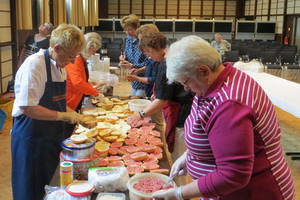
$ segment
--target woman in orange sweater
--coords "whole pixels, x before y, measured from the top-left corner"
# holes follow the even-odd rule
[[[104,95],[101,93],[89,83],[88,82],[89,75],[87,67],[87,60],[90,56],[95,54],[97,50],[101,47],[101,42],[102,40],[100,35],[94,32],[91,32],[84,35],[86,42],[86,46],[79,56],[75,59],[74,63],[70,63],[66,68],[67,72],[67,92],[66,96],[67,106],[72,109],[78,112],[81,109],[83,100],[85,95],[89,95],[94,96],[101,100],[104,100]]]

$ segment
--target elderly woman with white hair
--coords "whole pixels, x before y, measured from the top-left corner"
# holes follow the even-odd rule
[[[84,35],[86,41],[86,45],[84,49],[79,56],[75,59],[74,63],[70,63],[66,68],[67,72],[67,106],[75,111],[79,111],[81,108],[84,95],[90,95],[95,97],[99,97],[99,99],[103,99],[104,95],[100,92],[89,83],[88,82],[89,75],[87,67],[87,61],[91,55],[95,55],[98,49],[101,48],[102,42],[101,36],[95,32],[91,32]]]
[[[295,191],[290,170],[283,156],[282,147],[280,143],[280,129],[274,107],[265,92],[250,76],[226,63],[222,64],[220,54],[204,40],[196,36],[188,36],[171,45],[167,59],[167,76],[169,83],[178,82],[184,86],[186,90],[190,90],[196,93],[190,114],[185,123],[185,141],[187,148],[186,153],[176,161],[172,167],[170,176],[190,174],[194,181],[184,186],[178,187],[155,193],[153,199],[189,199],[197,197],[201,199],[244,200],[255,200],[259,199],[270,200],[291,200],[295,198]]]
[[[140,42],[140,49],[155,61],[159,62],[158,69],[154,84],[153,99],[149,105],[141,111],[132,115],[127,118],[127,123],[133,124],[145,117],[153,115],[155,113],[162,111],[164,116],[166,127],[162,138],[166,140],[166,146],[171,154],[172,163],[176,160],[185,152],[186,148],[184,144],[184,122],[190,111],[194,95],[195,94],[189,91],[185,91],[183,86],[179,84],[168,84],[166,74],[167,40],[166,36],[160,32],[154,31],[150,31],[150,33],[142,35]],[[185,177],[175,178],[176,183],[179,185],[187,183],[188,179]]]

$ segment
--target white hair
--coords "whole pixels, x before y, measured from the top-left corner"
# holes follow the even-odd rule
[[[86,59],[88,59],[90,56],[88,52],[89,52],[89,48],[94,47],[97,49],[100,49],[102,45],[102,39],[100,35],[98,33],[94,32],[91,32],[84,35],[84,37],[86,42],[86,46],[82,52],[82,56]]]
[[[197,36],[192,35],[183,38],[176,42],[171,45],[168,51],[168,55],[166,60],[167,68],[167,73],[166,75],[170,83],[177,81],[179,77],[186,77],[195,76],[197,67],[201,64],[206,65],[210,67],[212,71],[215,71],[217,67],[221,64],[221,57],[219,53],[205,40]]]

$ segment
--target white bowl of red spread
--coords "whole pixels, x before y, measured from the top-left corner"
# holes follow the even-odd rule
[[[175,187],[175,182],[172,181],[167,187],[168,188],[162,188],[163,185],[168,181],[169,177],[165,175],[157,173],[153,173],[149,172],[150,173],[139,173],[130,178],[128,182],[127,183],[127,187],[129,191],[130,200],[152,200],[152,194],[157,191],[159,190],[166,189],[171,187]]]

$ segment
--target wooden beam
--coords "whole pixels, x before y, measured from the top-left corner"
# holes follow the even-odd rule
[[[156,0],[152,0],[154,1],[153,4],[153,17],[156,18],[156,2],[157,4]]]
[[[213,0],[212,3],[212,18],[216,17],[215,16],[215,0]]]
[[[180,0],[177,0],[177,17],[175,18],[179,19],[180,13]]]
[[[188,18],[191,19],[191,12],[192,4],[192,0],[189,0],[189,7]]]
[[[165,5],[165,19],[167,19],[168,15],[168,0],[166,0]]]

